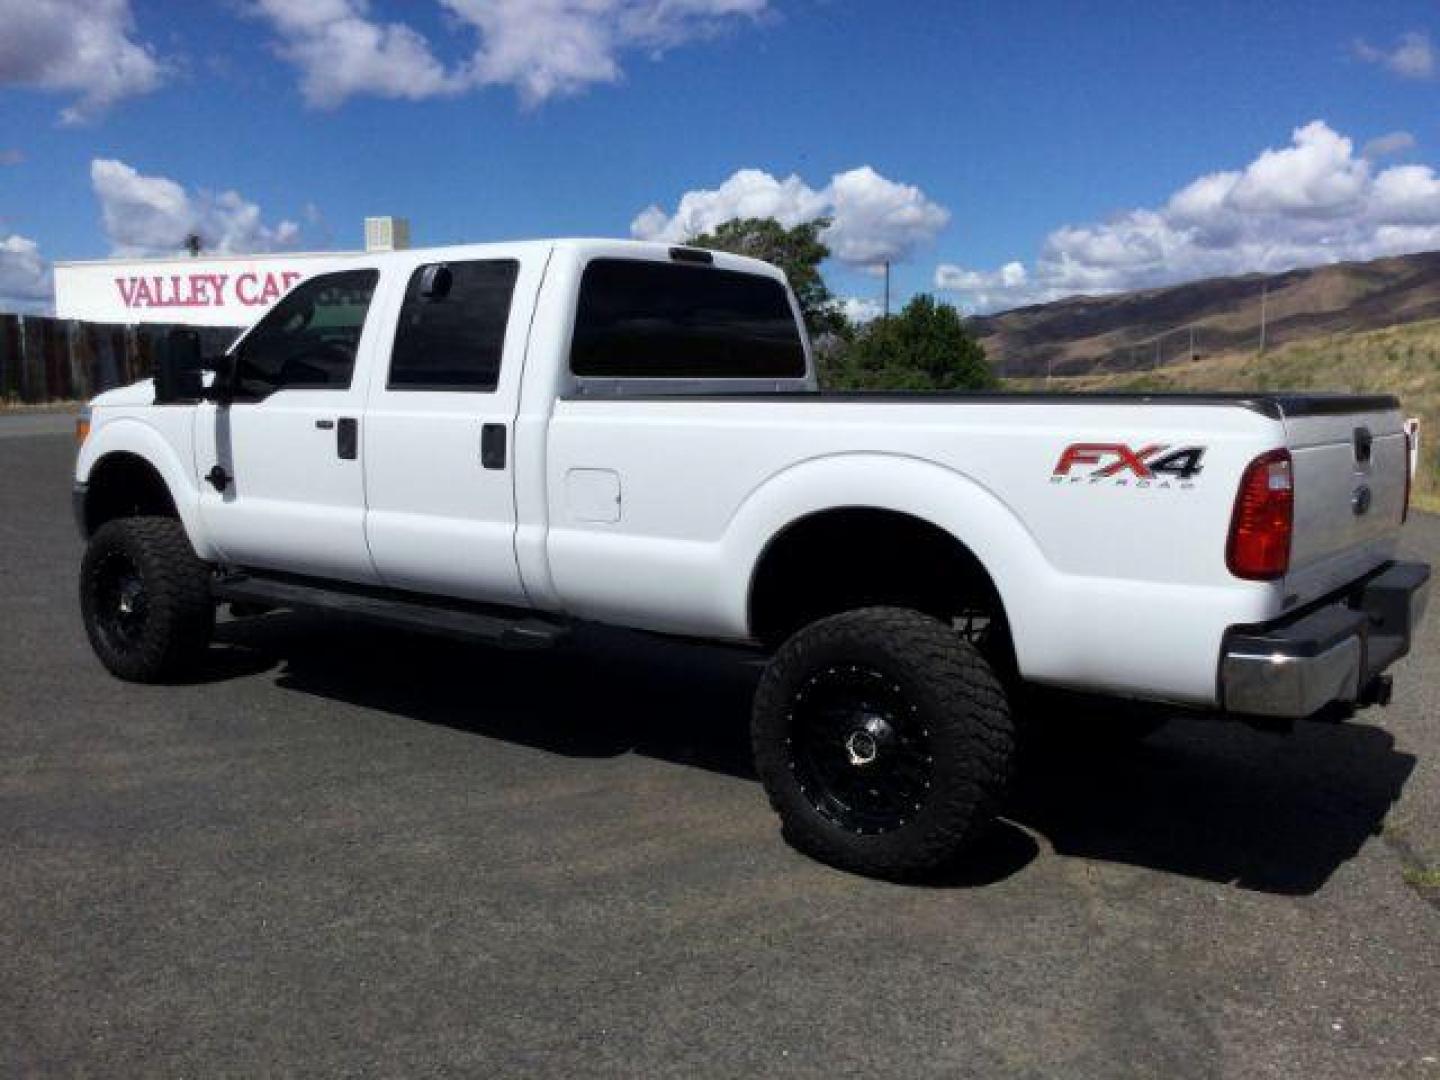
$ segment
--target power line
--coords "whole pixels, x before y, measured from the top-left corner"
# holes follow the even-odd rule
[[[1259,353],[1263,354],[1266,350],[1267,340],[1267,321],[1268,281],[1262,281]]]

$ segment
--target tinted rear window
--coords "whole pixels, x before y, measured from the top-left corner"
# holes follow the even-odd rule
[[[412,389],[493,391],[498,382],[513,291],[520,264],[512,259],[438,264],[418,267],[411,278],[399,319],[388,385],[390,389]],[[428,270],[443,272],[445,287],[425,296],[422,291]]]
[[[571,358],[571,371],[580,376],[647,378],[797,378],[805,375],[805,355],[784,285],[774,279],[706,266],[691,266],[639,260],[599,259],[588,264],[582,279]]]

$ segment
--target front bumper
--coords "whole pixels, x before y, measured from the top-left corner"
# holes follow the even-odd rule
[[[1220,667],[1220,696],[1225,711],[1240,714],[1295,718],[1308,716],[1333,703],[1358,703],[1371,685],[1386,669],[1408,653],[1428,601],[1431,575],[1429,566],[1422,563],[1394,563],[1335,602],[1298,616],[1262,627],[1236,627],[1227,634]]]

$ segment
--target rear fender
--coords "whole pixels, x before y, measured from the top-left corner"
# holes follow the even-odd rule
[[[723,542],[725,620],[750,636],[749,603],[755,574],[768,546],[790,526],[814,514],[840,509],[863,508],[892,511],[912,516],[941,528],[970,550],[990,575],[1005,607],[1022,675],[1027,669],[1033,638],[1030,631],[1048,593],[1053,596],[1056,573],[1019,519],[998,497],[967,476],[930,462],[900,455],[864,453],[835,455],[806,461],[773,476],[748,496],[729,524]],[[886,557],[887,553],[856,552],[856,559]]]

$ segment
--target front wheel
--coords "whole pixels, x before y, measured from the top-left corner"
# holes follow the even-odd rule
[[[800,850],[830,864],[873,876],[904,879],[931,874],[953,864],[993,821],[1010,776],[1014,741],[1004,689],[978,651],[943,623],[912,610],[868,607],[823,619],[799,631],[774,655],[756,692],[752,728],[756,766],[789,841]]]
[[[130,682],[159,682],[182,675],[208,647],[214,628],[215,610],[210,593],[208,567],[196,557],[180,521],[171,518],[139,517],[111,520],[92,536],[82,561],[80,585],[81,610],[87,635],[98,658],[113,675]]]

